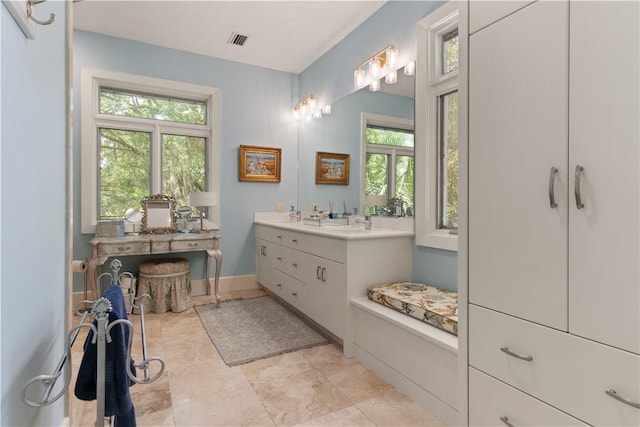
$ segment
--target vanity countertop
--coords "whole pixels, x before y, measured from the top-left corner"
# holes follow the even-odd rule
[[[378,239],[401,237],[413,237],[414,235],[412,224],[410,229],[403,230],[383,228],[376,225],[375,218],[371,230],[366,230],[361,223],[356,226],[350,225],[325,225],[317,226],[304,224],[304,221],[290,221],[287,214],[275,213],[256,213],[254,217],[254,224],[269,226],[282,229],[345,240],[355,240]],[[398,221],[406,221],[399,218]]]

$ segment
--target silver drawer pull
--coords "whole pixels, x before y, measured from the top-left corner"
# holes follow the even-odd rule
[[[321,266],[317,266],[316,274],[317,278],[317,280],[320,280],[321,278],[320,274],[321,268]]]
[[[325,282],[326,280],[325,274],[326,272],[326,268],[323,267],[322,269],[321,278],[322,282]]]
[[[292,296],[298,297],[296,296],[298,295],[297,292],[292,292]]]
[[[188,243],[188,246],[191,247],[197,247],[200,245],[197,243],[193,243],[192,242]]]
[[[549,179],[549,194],[550,208],[553,208],[552,209],[557,207],[557,203],[555,201],[555,193],[554,188],[555,178],[559,170],[555,167],[551,167]]]
[[[534,357],[530,356],[524,356],[513,352],[507,347],[501,347],[500,350],[509,355],[516,358],[527,361],[532,361]]]
[[[117,248],[121,251],[127,251],[131,250],[131,246],[120,246]]]
[[[514,425],[510,422],[508,417],[504,416],[501,416],[500,419],[506,426],[510,427],[514,427]]]
[[[581,175],[584,170],[582,166],[576,164],[575,173],[575,178],[574,189],[576,204],[577,209],[581,209],[584,208],[584,204],[582,203],[580,182],[581,184]]]
[[[298,240],[297,239],[293,239],[292,242],[293,244],[297,244],[298,242]]]
[[[278,282],[277,287],[281,287],[280,288],[283,286],[281,285],[283,284],[279,283]]]
[[[280,235],[275,236],[278,238],[276,239],[282,239],[282,236]]]
[[[282,257],[277,257],[278,262],[279,261],[282,261]]]
[[[296,263],[292,263],[292,266],[296,268],[298,267],[298,264]]]
[[[610,390],[606,390],[605,393],[609,396],[619,401],[635,408],[640,409],[640,404],[639,402],[635,402],[625,398],[617,394],[615,390],[611,389]]]

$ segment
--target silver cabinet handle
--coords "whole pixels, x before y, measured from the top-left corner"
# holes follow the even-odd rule
[[[279,261],[282,261],[282,257],[277,257],[278,262]]]
[[[297,244],[298,242],[298,240],[297,239],[293,239],[292,242],[293,244]]]
[[[279,283],[278,282],[277,287],[281,288],[283,286],[281,285],[283,284]]]
[[[190,242],[192,243],[188,243],[188,247],[198,247],[199,245],[198,243],[194,243]]]
[[[640,409],[640,404],[639,402],[635,402],[625,398],[617,394],[615,390],[611,389],[610,390],[606,390],[605,393],[609,396],[623,403],[638,409]]]
[[[121,251],[127,251],[131,250],[131,246],[120,246],[117,248]]]
[[[298,267],[298,264],[296,263],[292,263],[292,266],[296,268]]]
[[[576,205],[577,209],[581,209],[585,206],[582,202],[580,185],[581,179],[581,175],[584,170],[583,166],[577,165],[576,164],[575,173],[575,182],[574,186]]]
[[[500,419],[506,426],[510,427],[514,427],[514,425],[510,422],[508,417],[504,416],[501,416]]]
[[[321,273],[321,266],[317,266],[316,274],[317,278],[317,280],[321,280],[320,271]]]
[[[555,201],[555,195],[554,188],[555,178],[559,170],[555,167],[551,167],[550,171],[549,182],[549,194],[550,208],[553,208],[552,209],[557,207],[557,203]]]
[[[292,296],[297,297],[298,293],[296,292],[292,292]]]
[[[321,278],[322,282],[325,282],[326,280],[325,276],[326,270],[327,269],[323,267],[322,270],[321,274]]]
[[[277,235],[277,237],[276,235],[277,239],[280,239],[281,241],[282,237],[281,235]]]
[[[509,355],[516,358],[527,361],[531,361],[533,360],[533,356],[524,356],[517,353],[513,352],[507,347],[501,347],[500,350]]]

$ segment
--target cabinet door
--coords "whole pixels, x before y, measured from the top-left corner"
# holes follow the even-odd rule
[[[570,209],[569,332],[640,354],[640,278],[639,141],[639,97],[640,7],[638,1],[626,2],[571,2],[570,65],[570,165],[572,172],[577,165],[584,167],[580,181],[580,190],[584,207],[578,210],[574,199],[575,181],[572,174],[571,205]]]
[[[563,330],[567,328],[567,205],[568,64],[568,4],[564,2],[536,2],[470,36],[469,59],[469,298],[471,302]],[[558,168],[552,188],[557,206],[552,208],[550,202],[551,167]]]

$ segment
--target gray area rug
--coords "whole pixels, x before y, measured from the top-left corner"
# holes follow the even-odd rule
[[[268,296],[263,296],[247,299],[241,299],[222,302],[217,309],[214,304],[194,306],[208,335],[224,361],[229,366],[234,366],[269,357],[306,348],[328,343],[329,341],[290,311]]]

